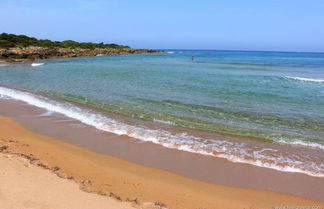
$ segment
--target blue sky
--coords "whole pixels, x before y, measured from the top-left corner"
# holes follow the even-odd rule
[[[219,49],[240,50],[267,50],[290,51],[324,51],[324,0],[203,0],[199,1],[187,0],[54,0],[0,0],[0,32],[22,34],[54,40],[63,40],[70,39],[80,41],[103,42],[124,44],[139,48]]]

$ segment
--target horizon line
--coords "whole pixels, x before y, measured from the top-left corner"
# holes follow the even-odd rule
[[[235,51],[240,52],[238,51],[245,52],[273,52],[290,53],[324,53],[324,51],[291,51],[287,50],[282,51],[278,50],[255,50],[237,49],[188,49],[190,48],[186,49],[180,48],[179,49],[173,48],[154,48],[152,49],[163,50],[176,50],[193,51]]]

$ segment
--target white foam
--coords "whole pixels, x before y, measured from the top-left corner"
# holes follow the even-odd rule
[[[170,51],[166,53],[173,54],[176,52]]]
[[[295,145],[298,146],[302,146],[316,148],[324,150],[324,144],[321,144],[313,142],[296,141],[290,141],[282,140],[278,140],[277,142],[285,144]]]
[[[169,121],[159,120],[154,118],[153,121],[156,122],[160,123],[174,126],[176,124],[173,122]]]
[[[296,80],[306,82],[313,82],[320,83],[324,83],[324,79],[319,79],[309,78],[297,77],[285,76],[285,78]]]
[[[47,111],[38,115],[37,116],[41,117],[45,117],[53,115],[53,111]]]
[[[298,160],[285,157],[275,150],[266,149],[260,150],[252,148],[247,148],[244,144],[218,140],[206,139],[201,138],[182,133],[175,134],[164,130],[150,129],[131,125],[114,120],[91,110],[82,108],[66,102],[58,102],[45,97],[18,90],[0,87],[0,96],[4,96],[23,101],[31,105],[46,109],[51,112],[56,112],[77,120],[87,125],[95,127],[99,130],[114,133],[120,135],[126,135],[144,141],[149,141],[169,148],[218,157],[224,158],[233,162],[245,163],[287,172],[296,172],[318,177],[324,177],[324,164],[316,165],[312,161],[300,159]],[[272,151],[272,156],[267,155],[264,151]]]
[[[32,63],[31,65],[32,67],[36,67],[44,65],[44,63]]]
[[[3,95],[0,94],[0,99],[10,99],[10,97]]]
[[[0,67],[4,67],[8,65],[7,64],[0,63]]]

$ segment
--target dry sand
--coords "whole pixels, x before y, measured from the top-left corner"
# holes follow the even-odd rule
[[[44,169],[28,168],[17,164],[8,159],[1,160],[1,168],[9,166],[17,166],[25,177],[15,184],[3,184],[0,188],[0,206],[5,204],[10,205],[10,197],[19,199],[25,196],[29,202],[37,202],[42,195],[53,204],[60,204],[70,200],[83,201],[83,195],[88,195],[89,203],[92,199],[96,202],[95,198],[100,198],[113,204],[114,202],[109,199],[94,195],[80,192],[77,196],[77,185],[73,181],[79,184],[82,190],[112,197],[118,200],[131,203],[137,207],[153,208],[194,209],[203,208],[207,209],[220,208],[224,209],[228,208],[238,209],[269,208],[276,206],[288,205],[293,206],[324,206],[323,202],[315,201],[289,195],[273,192],[239,188],[208,183],[192,179],[154,168],[147,167],[128,162],[117,158],[93,152],[64,142],[59,140],[29,131],[9,118],[0,117],[0,146],[4,155],[15,156]],[[57,187],[50,181],[46,181],[52,174],[53,181],[60,182],[66,188],[74,189],[77,197],[69,197],[70,190]],[[62,196],[57,198],[44,192],[52,189]],[[1,179],[4,172],[13,172],[6,169],[0,169]],[[28,188],[35,188],[34,195],[26,196],[32,189]],[[9,181],[12,175],[4,174]],[[67,179],[57,179],[57,175]],[[97,205],[90,208],[101,208]],[[31,173],[37,173],[34,178]],[[12,186],[12,190],[5,189]],[[39,175],[45,177],[35,177]],[[15,181],[13,176],[11,181]],[[65,208],[57,206],[56,208]],[[106,208],[114,208],[109,206]]]
[[[81,191],[79,188],[78,184],[63,178],[59,178],[48,170],[43,169],[30,164],[29,161],[15,155],[7,154],[0,154],[0,180],[1,184],[0,189],[0,208],[3,209],[79,209],[129,209],[134,208],[126,203],[121,203],[111,198]]]

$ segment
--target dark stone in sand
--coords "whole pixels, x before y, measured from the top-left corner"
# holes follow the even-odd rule
[[[167,208],[166,204],[165,204],[161,202],[157,202],[159,201],[155,202],[154,203],[154,207],[158,209],[166,209]]]
[[[117,200],[122,201],[121,197],[111,192],[110,191],[109,197],[115,198]]]
[[[2,152],[7,149],[8,149],[8,146],[1,146],[0,148],[0,152]]]
[[[40,167],[47,169],[47,166],[41,163],[38,163],[37,166]]]
[[[52,166],[51,171],[56,172],[60,169],[59,167],[55,166],[56,167],[53,167]]]
[[[32,157],[25,154],[19,153],[18,156],[26,159],[30,161],[30,163],[32,163],[37,160],[39,159]]]
[[[92,181],[90,180],[84,180],[80,182],[84,185],[92,185]]]
[[[128,202],[132,202],[136,204],[140,203],[139,202],[137,197],[133,198],[127,198],[126,201]]]

